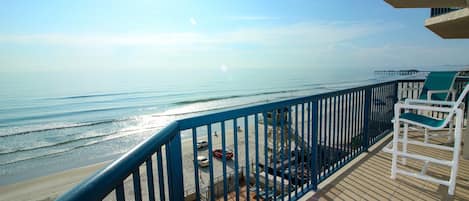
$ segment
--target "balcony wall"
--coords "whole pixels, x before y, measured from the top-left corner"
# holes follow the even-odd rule
[[[469,8],[463,8],[465,9],[451,10],[449,12],[434,16],[430,18],[425,21],[425,26],[430,30],[441,37],[446,39],[469,38]],[[432,9],[434,13],[437,9]]]

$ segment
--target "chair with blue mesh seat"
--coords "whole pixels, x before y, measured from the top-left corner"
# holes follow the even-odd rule
[[[466,85],[463,91],[456,101],[443,101],[421,100],[406,100],[406,103],[396,103],[395,108],[394,131],[393,135],[392,148],[387,150],[392,152],[391,178],[396,178],[397,173],[404,175],[411,176],[439,184],[448,186],[448,194],[453,195],[454,193],[459,160],[459,153],[461,149],[461,139],[464,114],[464,108],[463,100],[469,90],[469,85]],[[452,131],[454,139],[454,143],[453,147],[427,143],[408,139],[408,131],[409,125],[417,126],[432,130],[438,130],[447,126],[454,118],[455,120],[455,127]],[[411,144],[419,146],[423,146],[441,150],[453,152],[452,156],[452,160],[445,160],[434,158],[431,156],[426,156],[413,153],[408,153],[407,148],[407,144]],[[407,158],[424,161],[424,164],[420,173],[411,172],[403,170],[397,168],[397,161],[398,157]],[[431,163],[451,167],[450,180],[443,180],[426,175],[427,168]],[[410,112],[413,111],[424,111],[445,113],[444,118],[436,118],[418,113]],[[403,135],[402,139],[399,138],[401,127],[403,123]],[[398,143],[402,142],[402,151],[398,151]],[[404,110],[404,114],[400,112]]]
[[[430,72],[427,76],[417,100],[424,100],[445,101],[450,100],[455,101],[456,90],[453,89],[453,88],[458,72],[450,71],[441,71],[437,72]],[[449,135],[452,131],[453,126],[450,121],[448,134],[444,135],[440,133],[438,134],[430,134],[427,129],[424,128],[424,142],[428,143],[429,138],[434,137],[448,136],[448,140],[451,141],[452,139],[451,135]],[[406,91],[412,91],[419,90],[419,88],[402,88],[403,92]],[[408,104],[410,99],[403,100]]]
[[[451,94],[451,97],[454,102],[455,96],[454,98],[456,92],[453,88],[454,83],[457,76],[458,72],[452,71],[437,71],[435,72],[430,72],[427,76],[425,80],[424,84],[418,97],[418,99],[423,100],[428,100],[447,101]],[[419,88],[407,87],[403,86],[402,92],[407,91],[411,91],[420,90]],[[402,97],[401,100],[405,100]]]

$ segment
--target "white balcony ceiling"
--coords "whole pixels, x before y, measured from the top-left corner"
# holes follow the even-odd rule
[[[467,7],[466,0],[386,0],[384,1],[396,8],[442,8],[461,7]]]

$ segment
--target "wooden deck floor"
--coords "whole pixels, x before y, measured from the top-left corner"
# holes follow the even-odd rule
[[[447,194],[448,187],[420,180],[413,177],[409,177],[398,174],[397,179],[390,179],[391,155],[380,150],[393,138],[388,137],[370,149],[369,153],[362,154],[358,159],[344,167],[343,170],[334,175],[334,178],[330,178],[318,186],[318,191],[302,198],[301,200],[469,200],[469,160],[463,159],[461,154],[457,181],[456,191],[454,197]],[[409,152],[414,153],[422,153],[443,159],[451,159],[451,153],[432,149],[409,145]],[[447,167],[431,165],[428,170],[427,174],[441,178],[448,179],[450,169]],[[409,159],[406,166],[399,165],[400,168],[419,171],[424,163]],[[446,140],[445,138],[431,140],[435,143],[444,144]],[[411,133],[410,138],[421,140],[423,138],[415,133]]]

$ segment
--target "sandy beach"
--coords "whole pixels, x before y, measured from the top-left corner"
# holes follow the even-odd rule
[[[58,196],[71,188],[77,184],[84,179],[88,177],[95,172],[102,168],[106,165],[110,163],[110,161],[108,161],[84,167],[73,169],[66,171],[21,182],[14,184],[4,186],[0,186],[0,200],[3,201],[22,201],[35,200],[42,201],[55,200]]]

